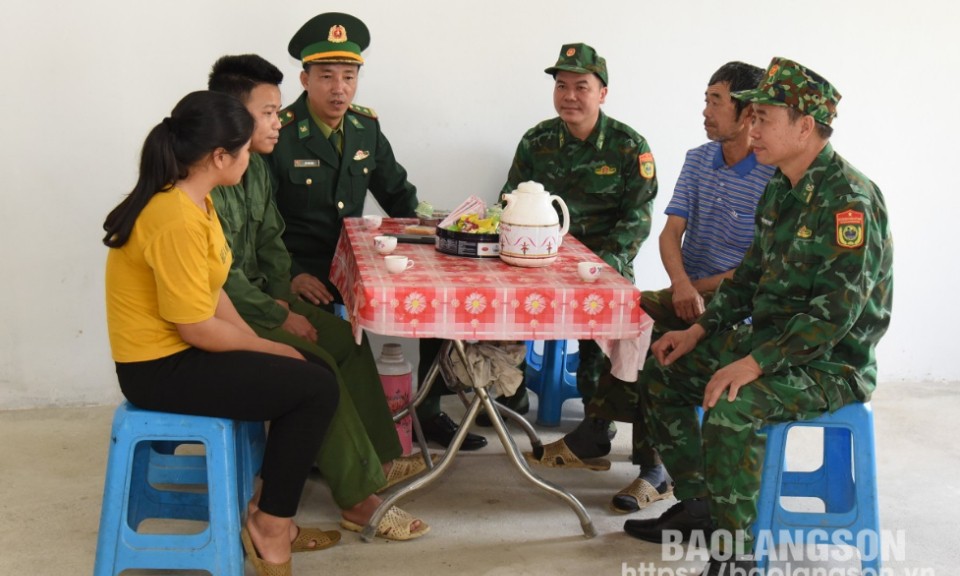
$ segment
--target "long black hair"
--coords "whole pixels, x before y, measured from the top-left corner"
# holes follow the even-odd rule
[[[255,122],[241,101],[230,95],[207,91],[197,91],[189,94],[179,101],[170,115],[152,129],[146,138],[142,149],[138,181],[128,196],[109,213],[103,225],[106,234],[103,239],[105,245],[112,248],[121,247],[127,242],[137,218],[154,194],[170,190],[177,180],[187,177],[189,168],[220,147],[232,154],[236,154],[251,137]]]

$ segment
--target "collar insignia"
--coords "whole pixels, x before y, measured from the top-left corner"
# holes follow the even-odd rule
[[[309,136],[310,132],[309,119],[305,119],[298,122],[298,135],[301,140]]]

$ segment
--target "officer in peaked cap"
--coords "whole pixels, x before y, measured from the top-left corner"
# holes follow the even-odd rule
[[[341,13],[324,13],[314,17],[301,26],[289,42],[288,52],[304,65],[300,77],[304,91],[294,103],[280,112],[281,128],[279,142],[268,160],[278,181],[276,200],[286,224],[284,240],[293,259],[294,293],[317,305],[328,305],[341,299],[329,279],[329,269],[344,217],[361,216],[367,189],[390,216],[413,216],[417,201],[415,187],[407,181],[406,171],[396,160],[373,110],[352,103],[358,84],[359,68],[364,62],[362,51],[371,43],[367,26],[354,16]]]
[[[300,78],[304,91],[294,103],[280,112],[281,127],[279,140],[268,160],[277,184],[276,201],[286,226],[283,238],[292,259],[292,292],[304,300],[325,307],[343,301],[328,277],[344,218],[362,216],[367,190],[390,217],[414,217],[418,200],[415,187],[407,180],[407,171],[398,163],[374,110],[352,103],[358,84],[359,67],[365,62],[362,53],[370,44],[370,34],[365,24],[354,16],[341,13],[324,13],[311,18],[293,35],[287,51],[304,66]],[[428,439],[448,444],[457,428],[439,409],[439,395],[445,387],[434,386],[429,397],[417,411]],[[463,449],[478,449],[487,443],[482,436],[469,434],[462,445]]]
[[[570,232],[618,272],[630,280],[634,280],[633,261],[651,229],[653,201],[658,189],[653,155],[646,139],[631,127],[605,114],[601,108],[608,91],[607,63],[592,46],[582,43],[568,43],[561,46],[556,63],[544,70],[554,78],[553,101],[557,117],[542,122],[527,131],[518,145],[502,191],[509,192],[525,181],[534,180],[565,200],[570,216]],[[585,405],[585,418],[575,430],[532,454],[532,460],[551,467],[608,467],[610,462],[601,458],[610,452],[610,435],[616,431],[612,421],[619,416],[610,409],[615,403],[609,395],[614,386],[599,383],[611,379],[610,367],[595,340],[584,339],[579,342],[580,365],[577,371],[577,386]],[[521,411],[526,405],[526,391],[524,387],[512,397],[500,399],[508,406]]]

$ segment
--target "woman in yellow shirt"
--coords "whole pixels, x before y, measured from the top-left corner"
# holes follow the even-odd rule
[[[261,474],[262,484],[243,530],[244,544],[259,573],[290,573],[291,542],[300,534],[293,520],[307,476],[338,402],[338,387],[332,372],[318,358],[306,363],[304,356],[291,346],[259,338],[240,317],[222,287],[233,259],[208,193],[216,186],[237,184],[246,170],[254,121],[242,103],[231,96],[210,92],[193,92],[182,99],[167,118],[151,130],[143,146],[138,180],[132,192],[106,217],[104,243],[110,247],[106,269],[106,295],[109,338],[121,389],[128,401],[144,409],[271,423]]]

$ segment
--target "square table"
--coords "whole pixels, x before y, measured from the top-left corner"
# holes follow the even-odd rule
[[[340,292],[358,344],[365,329],[383,335],[413,338],[440,338],[450,341],[440,354],[447,354],[451,345],[464,358],[464,340],[634,339],[640,337],[646,319],[640,307],[640,291],[571,235],[564,236],[556,262],[541,268],[523,268],[507,265],[498,258],[468,258],[439,253],[432,244],[399,243],[393,254],[407,256],[415,262],[411,269],[397,274],[390,274],[374,246],[373,236],[401,233],[406,225],[417,223],[415,219],[386,219],[378,230],[368,230],[360,218],[345,218],[331,269],[331,280]],[[505,407],[495,407],[485,388],[475,387],[475,399],[470,403],[459,430],[440,462],[427,474],[384,500],[361,535],[370,542],[382,517],[398,499],[429,484],[449,466],[482,404],[487,412],[511,462],[530,482],[564,500],[580,518],[582,529],[588,537],[597,535],[593,524],[580,502],[563,488],[538,477],[530,469],[504,425],[498,409],[510,414]],[[597,262],[603,269],[598,279],[590,284],[580,279],[576,270],[578,261]],[[540,443],[528,421],[513,414],[514,420],[524,426],[534,445]],[[438,371],[436,363],[417,396],[420,401]]]

